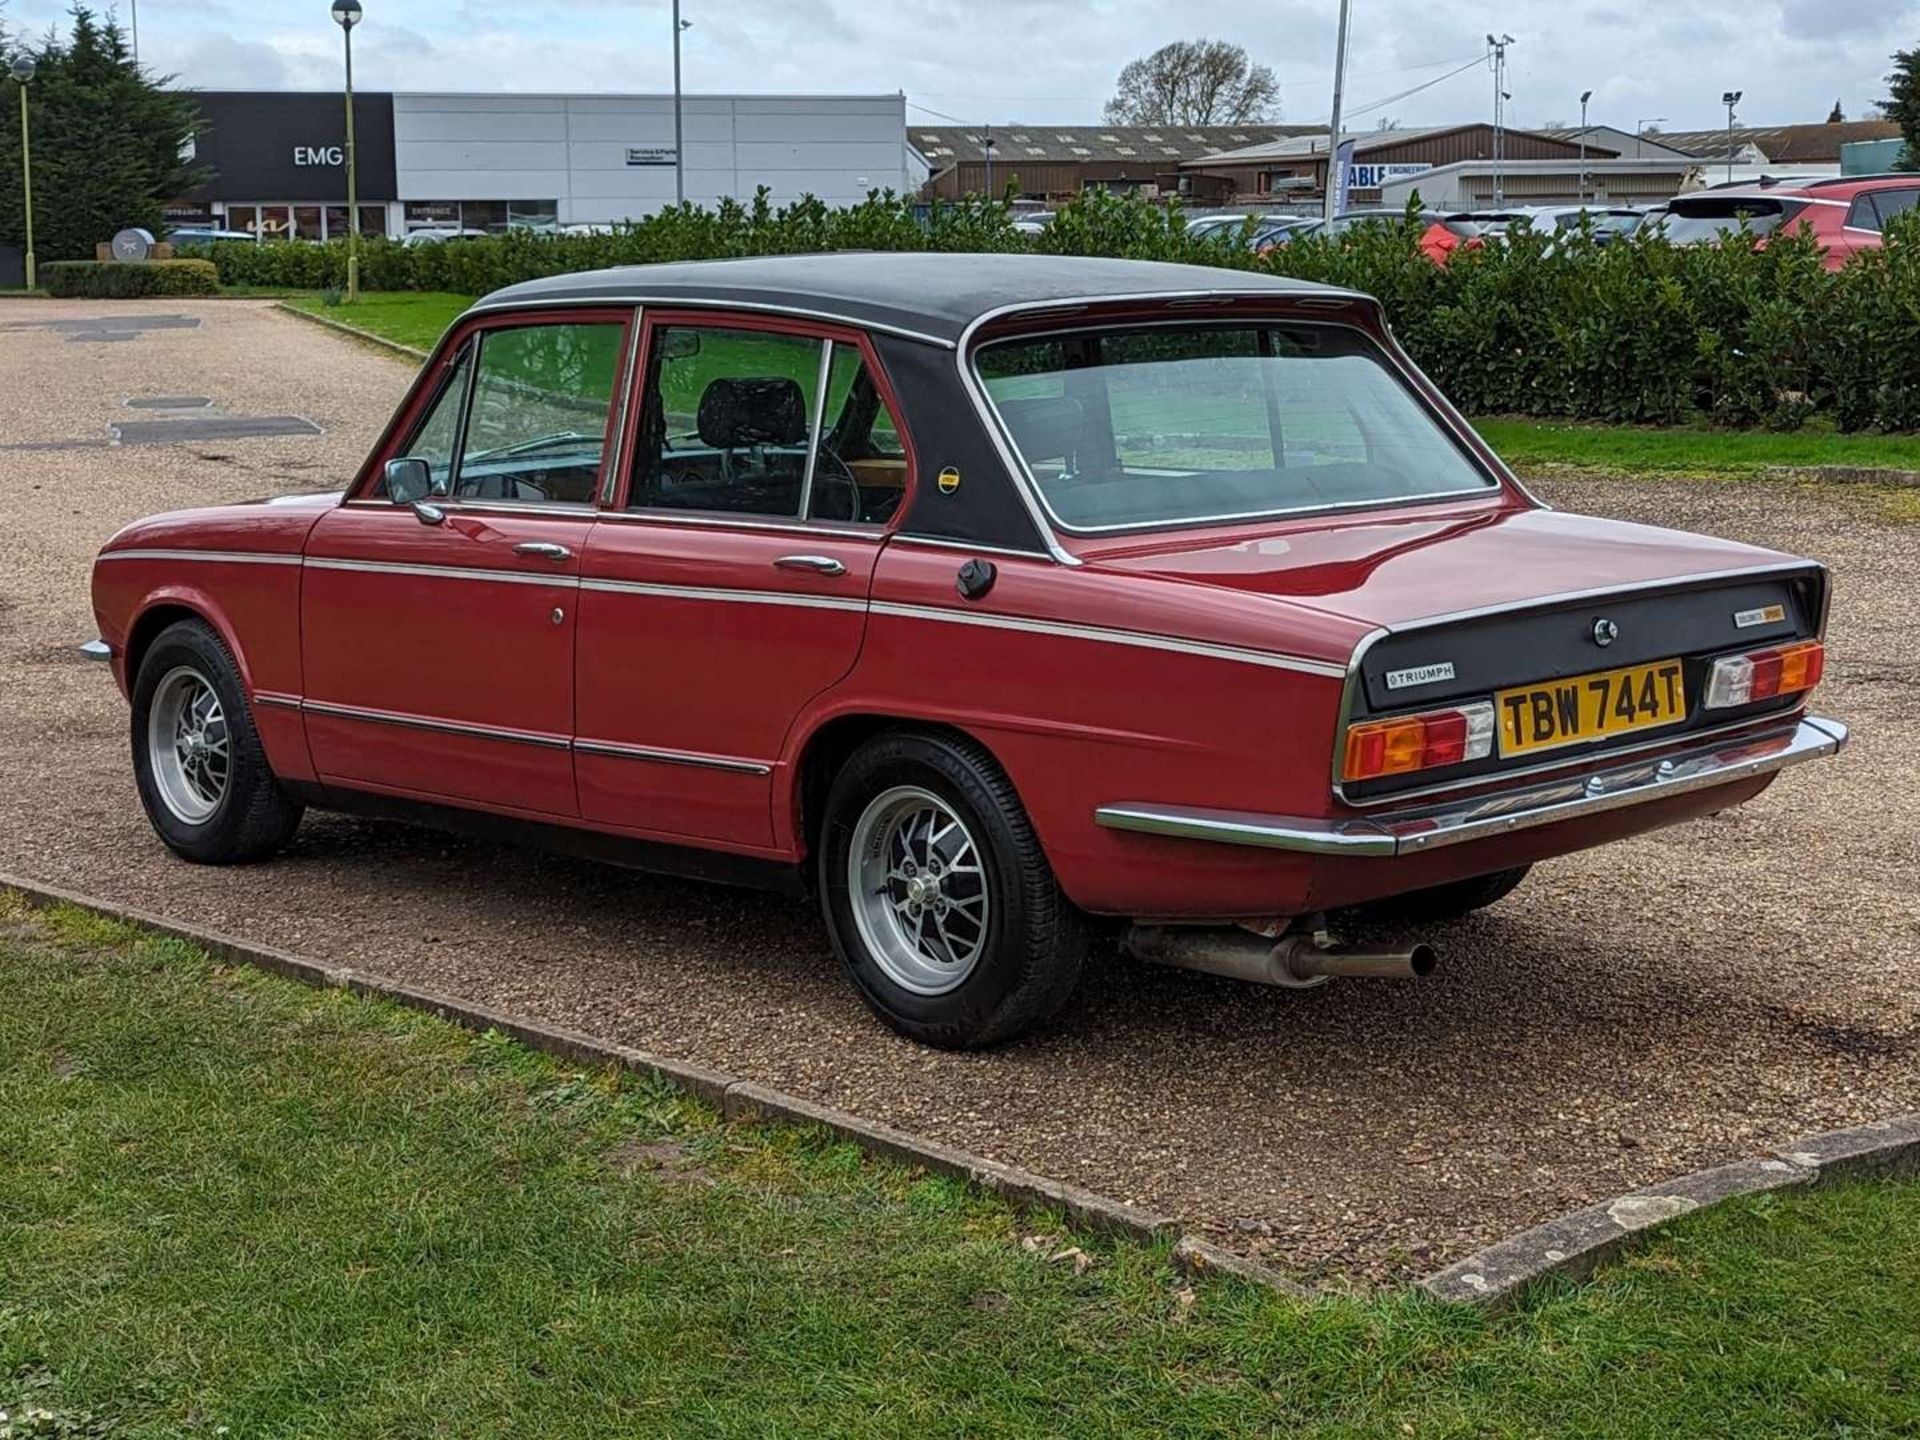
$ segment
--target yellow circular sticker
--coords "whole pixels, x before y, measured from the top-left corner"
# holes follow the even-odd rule
[[[937,483],[941,493],[950,494],[959,489],[960,481],[960,474],[956,468],[950,466],[942,469],[937,476]]]

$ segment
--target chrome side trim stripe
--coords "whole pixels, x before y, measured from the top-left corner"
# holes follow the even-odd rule
[[[1338,679],[1347,673],[1344,665],[1291,655],[1202,642],[1164,635],[1106,628],[948,608],[876,602],[870,607],[876,615],[928,620],[1107,643],[1255,665]]]
[[[305,563],[308,568],[339,571],[406,575],[437,579],[458,579],[515,584],[525,584],[573,588],[579,584],[578,578],[570,574],[384,562],[362,561],[321,557],[308,557]]]
[[[177,548],[127,548],[101,552],[96,558],[101,561],[138,559],[198,561],[227,563],[299,566],[302,562],[302,556],[295,554]]]
[[[523,744],[552,749],[570,749],[571,742],[568,736],[466,722],[460,722],[399,712],[304,699],[299,704],[305,712],[338,718]]]
[[[598,740],[577,739],[572,743],[575,752],[614,758],[717,770],[763,776],[771,773],[772,765],[761,762]]]
[[[647,595],[673,599],[709,601],[727,603],[776,605],[803,608],[864,612],[869,607],[864,599],[814,595],[793,592],[748,590],[670,585],[645,582],[598,579],[587,579],[579,582],[582,589],[605,593]]]
[[[1734,783],[1837,753],[1847,741],[1847,726],[1835,720],[1813,716],[1789,729],[1730,745],[1700,747],[1628,766],[1596,770],[1552,783],[1487,794],[1437,807],[1343,819],[1299,818],[1156,804],[1117,803],[1096,808],[1094,819],[1103,828],[1325,856],[1390,857],[1411,854],[1563,822]]]
[[[461,318],[504,310],[619,307],[627,305],[701,311],[732,311],[789,316],[848,329],[890,334],[949,350],[955,348],[954,340],[907,327],[833,311],[718,296],[669,295],[628,292],[557,297],[529,296],[473,305]]]
[[[771,763],[600,740],[571,738],[547,732],[529,731],[331,702],[316,701],[282,693],[260,691],[253,695],[254,704],[296,709],[311,714],[414,729],[639,761],[718,770],[733,773],[764,776],[772,772]]]

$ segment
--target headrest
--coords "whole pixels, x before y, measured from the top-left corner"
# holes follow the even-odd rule
[[[1069,396],[1011,399],[999,402],[999,411],[1023,458],[1030,463],[1055,459],[1072,460],[1079,446],[1084,417],[1081,401]]]
[[[697,432],[702,443],[720,450],[757,445],[794,445],[804,443],[809,433],[803,390],[797,381],[789,377],[722,377],[709,382],[701,396],[697,413]]]

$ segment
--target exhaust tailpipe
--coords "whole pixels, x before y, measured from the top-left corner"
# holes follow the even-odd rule
[[[1435,950],[1424,942],[1402,951],[1365,951],[1347,947],[1323,931],[1292,933],[1274,941],[1240,930],[1134,924],[1127,932],[1122,947],[1138,958],[1165,965],[1285,988],[1312,988],[1336,976],[1379,978],[1421,978],[1432,974],[1438,964]]]

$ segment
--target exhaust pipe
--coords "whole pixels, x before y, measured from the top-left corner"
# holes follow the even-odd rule
[[[1242,930],[1134,924],[1127,931],[1122,947],[1137,958],[1165,965],[1285,988],[1312,988],[1336,976],[1380,978],[1421,978],[1432,974],[1437,965],[1437,953],[1424,942],[1402,951],[1368,951],[1353,949],[1333,939],[1326,931],[1296,932],[1272,941]]]

